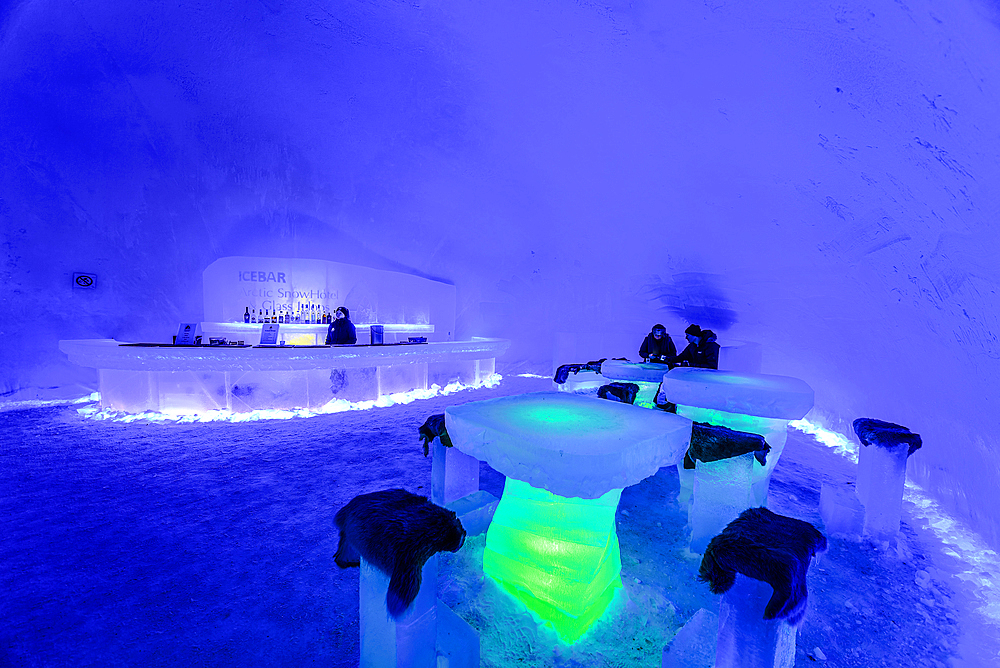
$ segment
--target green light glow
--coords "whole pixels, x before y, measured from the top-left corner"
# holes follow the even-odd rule
[[[763,435],[770,445],[774,447],[772,439],[782,434],[781,442],[783,445],[788,420],[760,417],[712,409],[682,405],[677,405],[677,414],[697,422],[706,422],[714,425],[727,427],[734,430]]]
[[[567,402],[562,403],[550,400],[541,405],[534,403],[511,406],[506,408],[504,418],[509,424],[541,437],[579,432],[591,432],[595,430],[619,430],[624,426],[621,418],[608,412],[603,412],[598,408]]]
[[[655,397],[660,384],[659,383],[639,381],[628,381],[635,383],[640,388],[634,401],[633,405],[639,406],[650,409],[655,408]]]
[[[622,489],[615,489],[596,499],[565,498],[508,477],[502,498],[488,530],[483,570],[513,596],[553,628],[564,642],[573,644],[600,618],[622,584],[620,577],[620,549],[615,528],[615,514]]]

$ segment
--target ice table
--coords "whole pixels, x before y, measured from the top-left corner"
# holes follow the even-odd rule
[[[670,402],[677,404],[677,413],[698,422],[705,422],[738,430],[762,435],[770,446],[765,467],[754,462],[752,475],[753,499],[756,505],[766,505],[767,491],[772,471],[786,443],[788,421],[803,418],[813,406],[814,392],[808,384],[796,378],[774,375],[679,367],[668,372],[663,378],[662,391]],[[690,494],[693,483],[692,475],[679,466],[683,494]]]
[[[223,346],[174,347],[145,347],[122,345],[113,339],[59,341],[59,348],[76,364],[98,369],[102,408],[138,414],[147,411],[178,413],[201,413],[214,410],[241,412],[263,409],[319,409],[335,398],[350,401],[375,400],[384,395],[426,388],[431,383],[444,385],[453,380],[475,385],[494,373],[495,359],[507,349],[510,341],[499,339],[476,339],[469,341],[447,341],[410,345],[343,346],[250,348]]]
[[[656,473],[660,467],[678,461],[689,446],[691,420],[672,414],[570,393],[542,392],[469,403],[445,409],[447,429],[455,448],[486,462],[507,477],[504,491],[488,531],[483,570],[554,629],[565,643],[573,643],[600,617],[620,586],[620,551],[615,528],[615,513],[622,489]]]
[[[653,408],[655,396],[664,375],[669,369],[668,365],[648,362],[636,363],[619,360],[607,360],[601,366],[601,375],[611,381],[630,382],[638,384],[640,389],[633,405],[649,408]]]

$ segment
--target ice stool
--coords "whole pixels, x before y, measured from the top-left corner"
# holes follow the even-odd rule
[[[438,551],[458,551],[464,542],[466,533],[454,513],[429,502],[426,498],[398,489],[359,495],[338,512],[335,519],[340,535],[335,561],[342,568],[360,566],[359,591],[360,663],[361,668],[478,668],[480,659],[479,637],[475,630],[437,599]],[[415,577],[418,567],[420,574],[419,584]]]
[[[764,466],[769,446],[762,436],[704,423],[693,423],[691,442],[682,464],[685,471],[694,471],[693,496],[688,512],[691,535],[689,549],[695,553],[702,554],[710,540],[745,510],[755,505],[752,487],[754,462]]]
[[[853,423],[853,427],[863,447],[860,449],[856,485],[857,496],[864,508],[864,534],[884,545],[893,541],[900,527],[902,501],[908,457],[923,445],[920,435],[911,432],[908,428],[892,423],[870,418],[858,418]]]
[[[814,526],[806,522],[776,514],[764,508],[753,508],[744,512],[709,543],[701,564],[699,579],[709,584],[713,593],[724,594],[720,606],[715,668],[790,668],[794,665],[797,628],[805,616],[807,599],[806,576],[813,557],[827,549],[827,540]]]
[[[431,415],[418,430],[423,443],[425,458],[432,449],[431,502],[455,511],[469,535],[477,535],[487,530],[500,500],[485,490],[479,490],[479,460],[463,453],[453,446],[447,431],[444,414]]]

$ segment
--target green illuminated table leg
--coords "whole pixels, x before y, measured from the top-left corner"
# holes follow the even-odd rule
[[[615,527],[615,516],[622,489],[613,489],[597,499],[566,498],[508,477],[502,497],[489,528],[484,556],[484,571],[507,591],[551,626],[565,643],[574,643],[602,615],[622,584],[620,550]]]

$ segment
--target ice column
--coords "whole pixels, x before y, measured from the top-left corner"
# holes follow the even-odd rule
[[[857,496],[865,508],[864,533],[879,542],[885,543],[894,540],[900,524],[902,499],[908,457],[923,445],[921,437],[907,428],[896,424],[869,418],[857,418],[852,425],[863,447],[860,449],[856,488]]]
[[[440,437],[433,441],[431,484],[431,501],[438,505],[444,506],[479,490],[479,478],[480,464],[478,460],[461,452],[455,448],[442,445]]]
[[[362,558],[359,589],[360,643],[360,668],[434,668],[437,662],[436,653],[437,618],[436,610],[437,560],[436,554],[426,561],[422,571],[421,587],[411,606],[398,621],[391,619],[386,608],[386,595],[390,578]]]
[[[502,498],[489,528],[484,556],[484,570],[506,590],[551,625],[564,642],[573,643],[600,617],[622,585],[620,549],[615,528],[615,516],[622,489],[614,489],[596,499],[566,498],[508,477]]]
[[[794,665],[797,629],[782,619],[763,620],[763,611],[772,595],[772,587],[768,584],[737,573],[733,587],[723,595],[720,605],[718,638],[716,648],[716,668],[790,668]]]
[[[751,486],[753,470],[756,461],[752,452],[734,457],[711,462],[698,461],[694,470],[694,492],[689,514],[691,529],[690,551],[702,554],[710,540],[746,509],[754,505]]]

